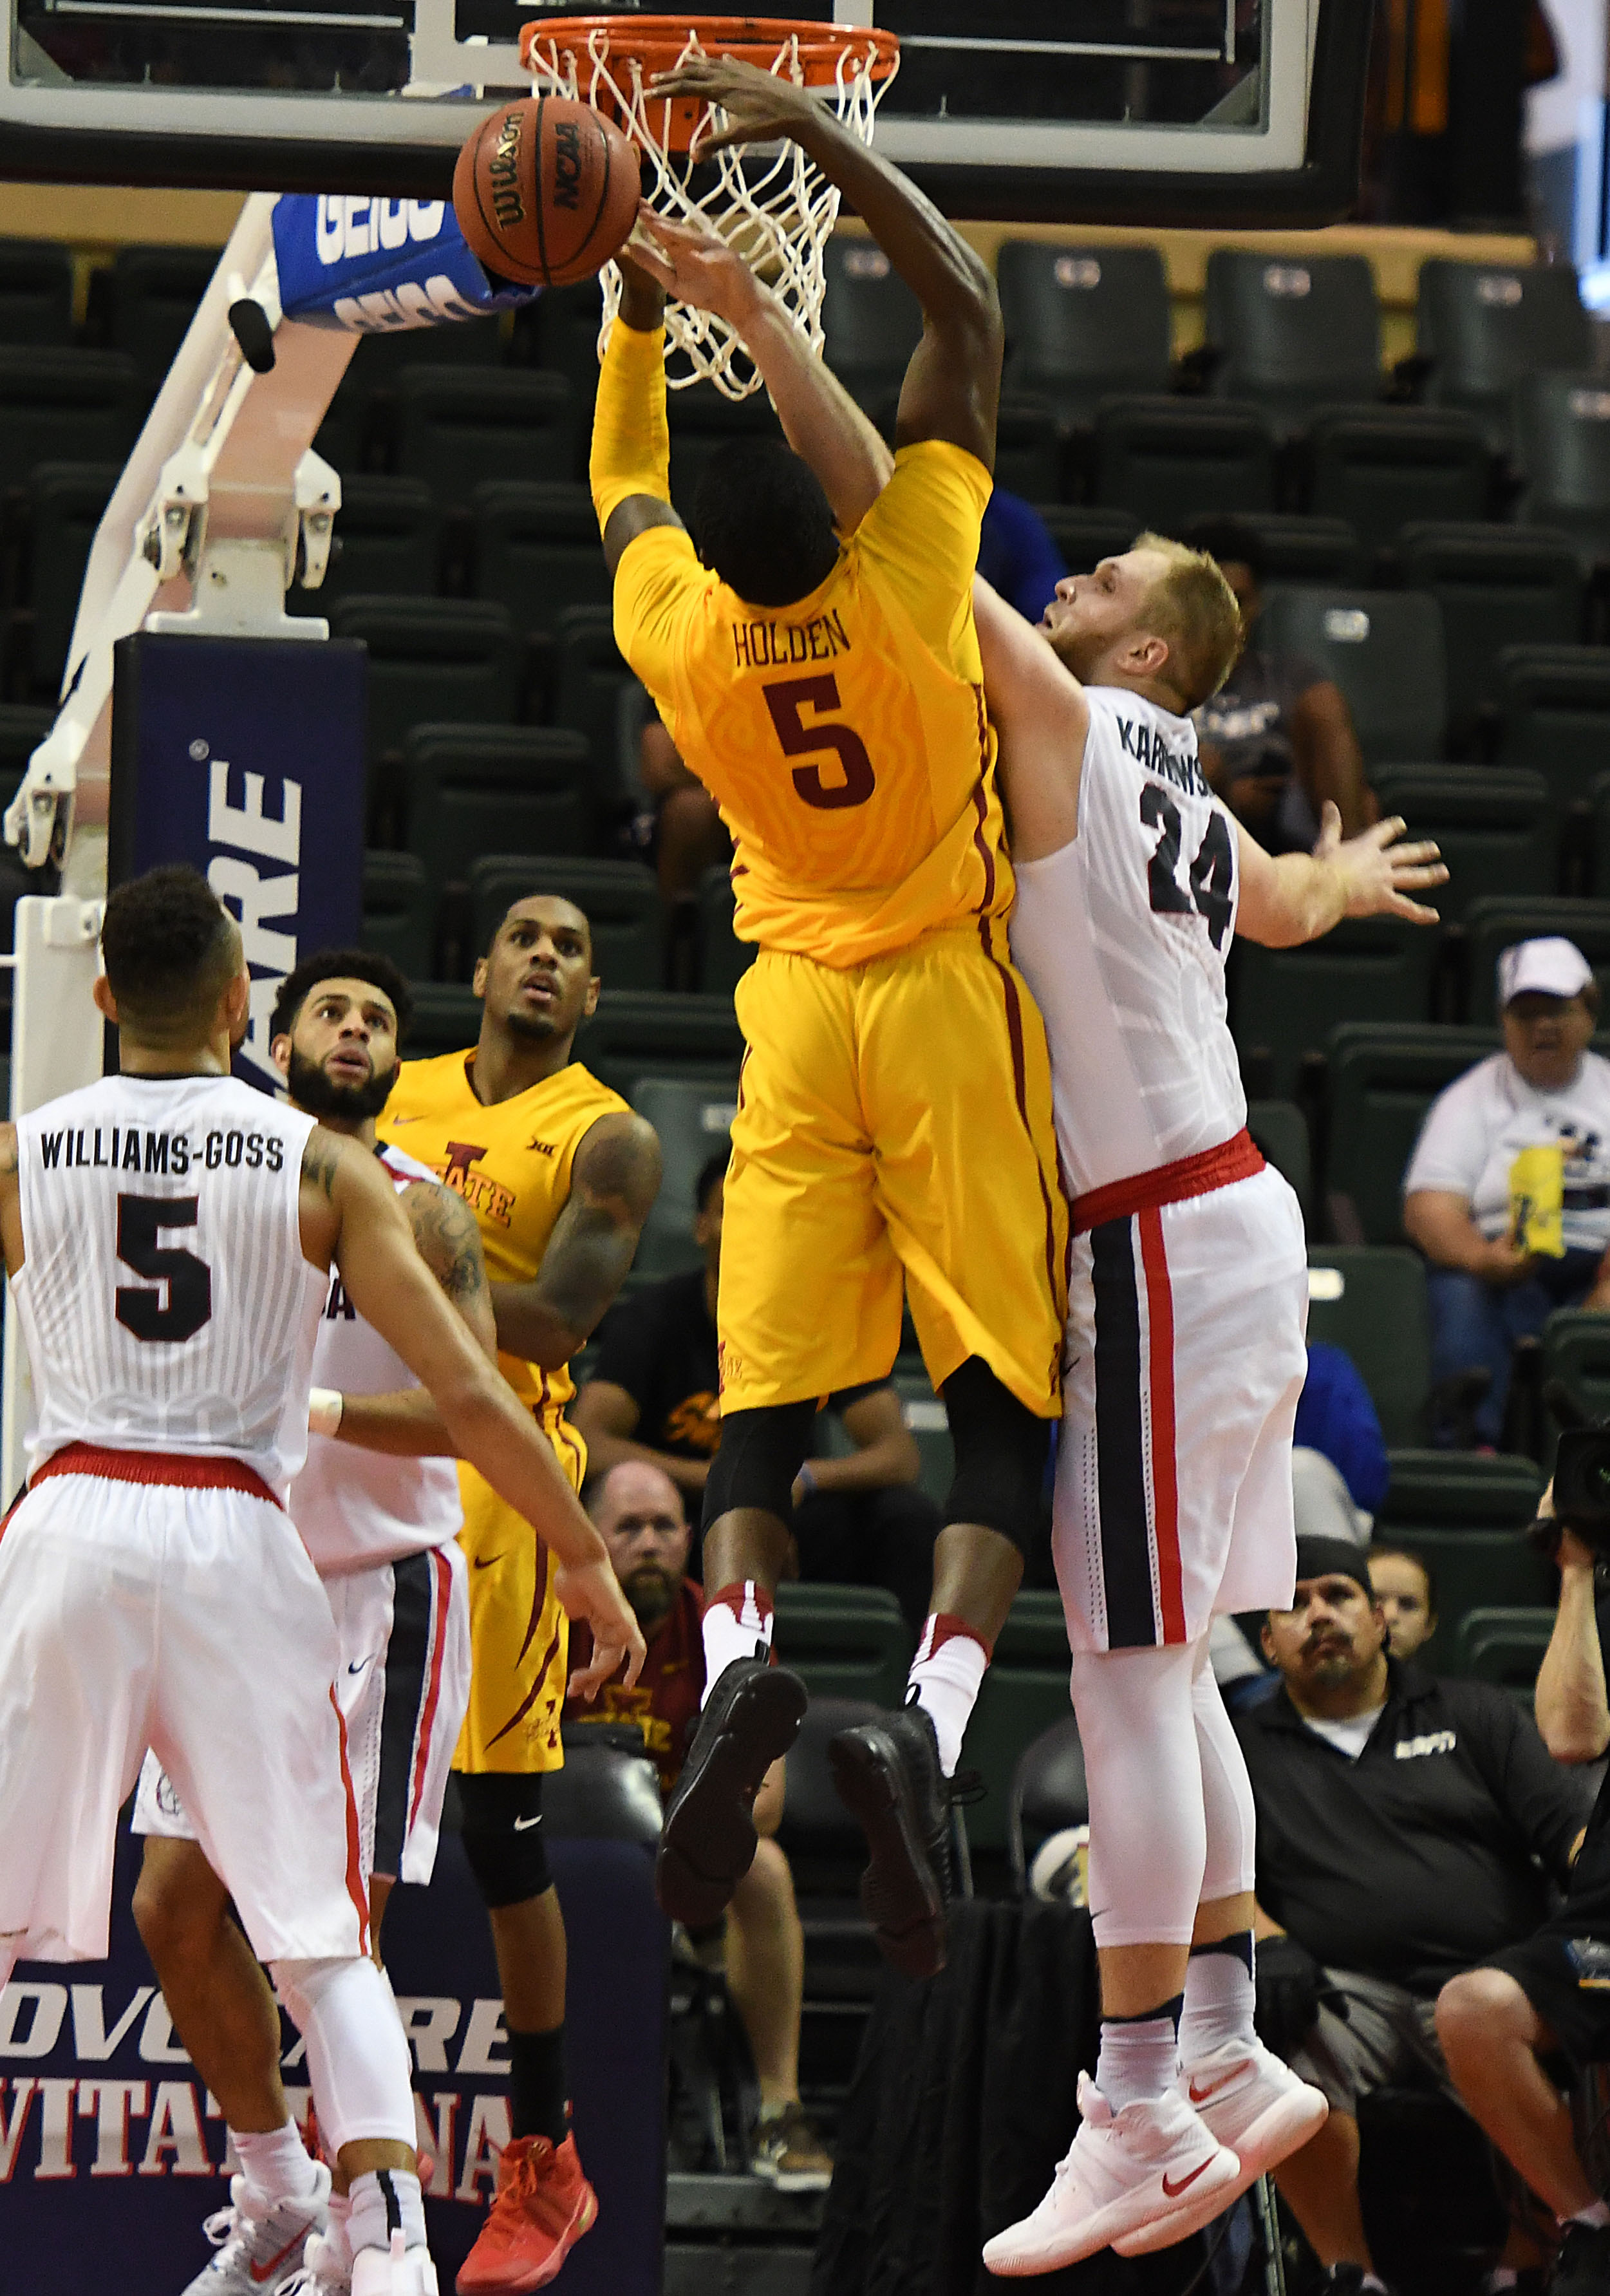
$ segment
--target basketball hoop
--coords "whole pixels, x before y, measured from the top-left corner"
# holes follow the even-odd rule
[[[871,142],[876,108],[898,67],[898,41],[887,31],[802,21],[741,17],[646,16],[560,18],[527,24],[520,36],[520,54],[536,93],[579,97],[618,121],[649,162],[648,203],[671,219],[715,231],[769,283],[820,354],[823,345],[824,248],[839,214],[840,194],[796,143],[758,145],[699,159],[699,144],[725,123],[720,108],[700,98],[655,98],[650,82],[694,57],[749,62],[803,86],[823,89],[837,118],[864,143]],[[673,302],[666,307],[667,380],[674,389],[707,379],[730,399],[742,399],[760,388],[760,378],[730,327],[712,315]],[[604,267],[601,352],[620,301],[620,274],[613,262]]]

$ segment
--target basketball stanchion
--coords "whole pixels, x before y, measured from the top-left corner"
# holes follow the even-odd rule
[[[536,93],[579,97],[617,122],[637,145],[645,163],[644,198],[669,219],[714,230],[761,273],[818,352],[823,348],[824,250],[839,216],[840,194],[793,141],[700,157],[700,146],[725,123],[719,107],[698,98],[655,96],[655,78],[694,58],[735,59],[818,91],[835,116],[864,143],[871,143],[878,106],[899,67],[899,43],[892,33],[873,29],[757,17],[579,16],[529,23],[521,35],[521,52]],[[715,315],[672,303],[666,308],[667,379],[674,389],[707,380],[729,398],[742,399],[761,388],[761,378],[729,326]],[[604,267],[601,348],[620,303],[620,275],[613,261]]]

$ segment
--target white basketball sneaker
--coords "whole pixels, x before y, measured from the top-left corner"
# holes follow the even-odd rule
[[[428,2251],[423,2245],[406,2248],[402,2232],[395,2231],[388,2250],[368,2248],[356,2251],[352,2267],[351,2296],[439,2296],[437,2277]]]
[[[184,2292],[184,2296],[278,2296],[301,2270],[307,2242],[324,2228],[331,2188],[331,2171],[323,2162],[316,2162],[316,2184],[309,2196],[277,2202],[260,2214],[253,2213],[245,2177],[237,2173],[231,2184],[232,2205],[207,2218],[203,2229],[218,2251]]]
[[[1177,2091],[1221,2143],[1237,2153],[1241,2169],[1236,2186],[1223,2196],[1222,2207],[1304,2144],[1322,2128],[1328,2115],[1328,2100],[1255,2039],[1224,2043],[1208,2056],[1181,2069]],[[1194,2218],[1182,2229],[1162,2218],[1140,2233],[1115,2240],[1116,2252],[1128,2256],[1144,2254],[1184,2237],[1198,2220]]]
[[[1176,2087],[1159,2099],[1132,2103],[1115,2113],[1088,2075],[1081,2073],[1077,2093],[1082,2121],[1073,2144],[1057,2169],[1051,2189],[1030,2216],[992,2238],[982,2251],[986,2268],[1001,2276],[1026,2276],[1058,2269],[1165,2219],[1194,2230],[1218,2213],[1240,2175],[1237,2154],[1221,2144]]]

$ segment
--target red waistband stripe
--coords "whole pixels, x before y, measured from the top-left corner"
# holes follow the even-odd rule
[[[52,1455],[29,1480],[29,1489],[53,1476],[77,1474],[136,1485],[234,1490],[279,1507],[282,1505],[263,1478],[243,1462],[233,1458],[113,1449],[75,1440]]]
[[[1216,1191],[1264,1169],[1265,1160],[1245,1128],[1218,1146],[1131,1178],[1080,1194],[1074,1204],[1074,1232],[1083,1234],[1099,1226]]]

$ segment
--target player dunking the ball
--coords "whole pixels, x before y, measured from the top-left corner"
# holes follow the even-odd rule
[[[992,1644],[1019,1582],[1059,1391],[1065,1210],[1058,1182],[1044,1031],[1006,943],[1012,890],[970,603],[981,514],[988,497],[1003,339],[987,270],[913,187],[787,82],[742,64],[688,65],[656,86],[724,106],[731,142],[794,137],[852,202],[923,307],[925,327],[901,395],[895,473],[859,525],[812,472],[810,394],[789,390],[793,325],[764,286],[734,262],[732,321],[771,388],[790,441],[738,445],[710,463],[693,511],[698,550],[670,504],[662,316],[666,285],[682,296],[670,232],[623,264],[625,297],[605,351],[593,429],[591,483],[614,581],[616,634],[690,767],[715,795],[736,845],[737,932],[760,947],[736,994],[748,1047],[732,1139],[719,1300],[722,1432],[704,1503],[707,1693],[700,1726],[667,1810],[658,1874],[662,1905],[692,1924],[716,1917],[756,1851],[749,1803],[803,1713],[804,1685],[767,1659],[791,1492],[820,1398],[837,1387],[887,1375],[899,1343],[903,1278],[930,1375],[946,1404],[957,1464],[907,1709],[834,1741],[834,1772],[872,1848],[863,1893],[887,1956],[915,1975],[944,1962],[951,1775]]]
[[[332,1268],[313,1358],[315,1431],[286,1504],[326,1588],[340,1642],[336,1681],[358,1816],[359,1849],[377,1940],[393,1883],[431,1879],[448,1770],[469,1695],[470,1650],[457,1464],[433,1404],[392,1348],[357,1314]],[[133,1831],[148,1838],[133,1909],[181,2040],[224,2113],[241,2169],[231,2208],[208,2222],[218,2250],[186,2296],[269,2296],[303,2266],[298,2230],[319,2212],[328,2173],[307,2157],[279,2079],[279,2017],[262,1972],[228,1914],[228,1891],[207,1861],[172,1783],[148,1755],[136,1800]],[[271,1054],[287,1084],[292,1106],[372,1151],[393,1182],[421,1258],[486,1354],[495,1358],[495,1335],[478,1227],[464,1203],[413,1159],[375,1144],[375,1119],[397,1078],[397,1041],[413,1005],[406,983],[388,959],[357,951],[327,951],[303,960],[282,985],[270,1026]],[[345,2178],[337,2180],[305,2296],[343,2296],[349,2284]]]
[[[436,2296],[416,2170],[408,2049],[370,1948],[356,1809],[334,1683],[339,1645],[327,1598],[282,1502],[306,1452],[311,1357],[332,1264],[355,1307],[435,1396],[447,1431],[559,1556],[560,1599],[593,1627],[600,1680],[623,1658],[634,1674],[644,1646],[602,1548],[541,1437],[447,1304],[419,1255],[390,1179],[368,1150],[234,1081],[228,1062],[247,1023],[250,987],[239,931],[200,876],[165,868],[117,889],[106,907],[97,1005],[119,1029],[122,1072],[0,1128],[0,1240],[33,1375],[29,1487],[0,1535],[0,1983],[18,1958],[97,1959],[106,1956],[116,1817],[149,1746],[176,1784],[207,1856],[304,2037],[317,2117],[349,2185],[353,2296]]]
[[[436,1173],[472,1212],[482,1237],[503,1372],[515,1396],[549,1440],[575,1491],[585,1476],[586,1447],[564,1414],[575,1391],[567,1364],[598,1324],[628,1270],[658,1185],[660,1150],[653,1129],[573,1056],[576,1033],[599,997],[588,918],[568,899],[536,895],[513,903],[473,975],[483,1013],[478,1043],[467,1052],[406,1063],[379,1124],[382,1136]],[[454,1756],[466,1852],[489,1913],[510,2038],[511,2128],[489,2218],[456,2280],[460,2296],[543,2286],[595,2219],[597,2204],[570,2133],[564,2049],[567,1939],[541,1829],[543,1776],[561,1765],[560,1718],[567,1682],[566,1622],[549,1554],[485,1478],[469,1465],[461,1473],[474,1663],[470,1703]]]

